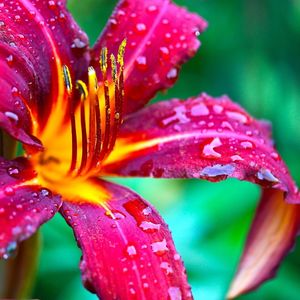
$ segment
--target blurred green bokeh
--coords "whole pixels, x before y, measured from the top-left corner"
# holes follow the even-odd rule
[[[201,36],[202,46],[196,57],[183,67],[180,78],[176,86],[166,93],[158,96],[156,100],[161,100],[176,97],[186,98],[204,91],[214,96],[227,94],[234,100],[241,103],[254,117],[272,120],[277,146],[290,168],[295,179],[300,183],[300,141],[299,137],[300,117],[300,61],[299,57],[300,41],[300,2],[296,0],[284,1],[264,0],[234,0],[230,1],[216,0],[177,0],[176,2],[203,16],[210,24],[208,30]],[[131,187],[156,206],[170,226],[178,249],[185,262],[195,299],[216,300],[223,300],[230,281],[234,273],[259,195],[259,189],[251,184],[230,180],[216,184],[193,180],[122,179],[118,181]],[[71,231],[62,219],[58,216],[42,228],[44,245],[34,297],[45,300],[80,300],[97,298],[82,288],[78,266],[80,255]],[[296,300],[300,299],[299,273],[300,261],[300,243],[298,248],[285,260],[280,269],[277,278],[267,283],[258,290],[240,298],[247,300]],[[117,1],[113,0],[71,0],[68,5],[75,18],[90,37],[91,43],[95,41]]]

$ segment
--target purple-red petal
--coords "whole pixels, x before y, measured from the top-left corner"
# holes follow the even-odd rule
[[[79,246],[83,252],[83,257],[80,265],[86,287],[97,294],[102,299],[147,299],[151,300],[170,299],[192,299],[190,288],[188,284],[183,263],[174,246],[170,232],[167,226],[154,208],[139,196],[126,188],[107,182],[95,180],[94,185],[107,190],[111,198],[103,205],[90,204],[80,200],[82,196],[78,195],[78,203],[75,198],[70,202],[64,201],[61,211],[66,220],[73,229]]]
[[[287,201],[299,203],[299,196],[295,185],[283,161],[275,149],[271,138],[270,127],[268,123],[255,120],[238,105],[234,103],[227,97],[214,98],[202,93],[201,96],[183,101],[177,99],[161,102],[150,106],[134,114],[128,116],[121,128],[115,148],[108,159],[104,164],[103,169],[104,174],[131,176],[144,176],[174,178],[200,178],[212,181],[218,181],[231,177],[256,183],[264,187],[269,187],[287,192]]]
[[[79,78],[87,68],[87,49],[88,41],[86,36],[79,28],[66,9],[65,1],[31,0],[17,0],[15,1],[5,1],[0,7],[0,84],[1,88],[0,125],[13,136],[26,144],[39,145],[35,139],[30,141],[30,135],[36,132],[36,126],[43,127],[52,107],[60,97],[60,87],[62,80],[61,64],[69,65],[73,77]]]
[[[276,268],[293,244],[298,232],[298,207],[300,200],[298,189],[292,179],[286,166],[274,147],[271,137],[270,125],[265,121],[257,121],[236,104],[226,97],[216,99],[204,94],[198,97],[182,101],[176,99],[155,104],[138,112],[128,116],[121,128],[115,148],[103,166],[102,171],[104,175],[131,176],[144,176],[174,178],[198,178],[214,181],[219,181],[231,177],[256,183],[262,187],[264,195],[260,206],[241,262],[241,266],[231,292],[230,296],[239,294],[257,287],[268,278],[274,276]],[[252,258],[254,254],[258,257],[254,266]],[[260,239],[255,238],[259,233]]]
[[[193,56],[199,47],[200,43],[197,37],[207,27],[207,23],[202,18],[195,14],[190,13],[185,9],[174,4],[169,0],[121,0],[117,6],[104,31],[94,47],[92,54],[95,66],[99,69],[99,55],[103,47],[108,47],[110,53],[118,53],[118,47],[123,40],[127,39],[127,44],[125,56],[125,92],[124,107],[125,113],[133,112],[146,104],[158,91],[166,89],[172,86],[176,81],[181,65]]]
[[[16,248],[18,243],[28,238],[45,222],[51,218],[58,210],[61,204],[61,200],[59,196],[53,195],[50,191],[39,186],[35,181],[35,174],[27,160],[21,158],[10,161],[0,158],[0,247],[0,258],[8,258]]]
[[[262,282],[274,276],[280,263],[283,258],[292,248],[295,242],[295,239],[299,231],[300,209],[298,205],[289,204],[284,201],[283,193],[275,190],[268,189],[264,190],[260,204],[257,209],[255,217],[247,240],[244,252],[239,265],[238,271],[228,293],[227,297],[231,299],[256,288]]]

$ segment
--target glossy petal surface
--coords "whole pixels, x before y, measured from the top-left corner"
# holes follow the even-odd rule
[[[125,121],[122,128],[115,148],[111,155],[105,163],[103,171],[107,174],[112,174],[128,176],[143,176],[177,178],[200,178],[212,181],[217,181],[232,177],[242,180],[247,180],[258,184],[264,187],[271,187],[287,192],[288,202],[300,202],[297,193],[297,189],[292,180],[284,163],[274,148],[268,123],[255,120],[240,107],[225,96],[215,99],[203,93],[201,96],[182,101],[176,99],[155,104],[129,116]]]
[[[148,102],[159,90],[163,90],[172,86],[176,81],[181,64],[193,56],[200,45],[197,35],[205,29],[207,24],[204,20],[195,14],[191,14],[184,9],[174,4],[169,0],[124,0],[119,2],[103,33],[96,44],[93,53],[95,66],[98,68],[99,55],[102,47],[108,47],[110,53],[117,53],[118,47],[123,39],[127,39],[127,44],[125,56],[125,103],[124,110],[128,113],[136,110]]]
[[[283,258],[291,249],[295,242],[295,238],[299,231],[299,223],[300,209],[299,205],[287,204],[284,200],[283,193],[278,191],[270,190],[265,190],[262,196],[261,202],[257,209],[256,215],[249,234],[244,252],[236,276],[228,294],[228,298],[234,298],[243,293],[256,288],[262,282],[274,276],[279,264]]]
[[[51,218],[59,208],[61,203],[60,197],[52,195],[50,191],[42,188],[34,182],[35,175],[26,159],[18,159],[11,161],[7,161],[0,157],[0,229],[0,258],[8,258],[16,248],[17,244],[31,236],[38,228],[42,224]]]
[[[83,280],[87,288],[95,292],[102,299],[147,299],[151,300],[170,299],[174,300],[181,299],[192,299],[183,264],[175,249],[172,238],[167,226],[154,208],[136,194],[126,188],[107,182],[94,180],[94,184],[106,189],[111,196],[106,203],[106,207],[85,203],[78,194],[78,202],[64,202],[61,211],[66,220],[73,229],[79,246],[83,252],[83,257],[80,265],[83,275]]]
[[[62,64],[70,66],[73,77],[79,77],[86,69],[86,62],[85,51],[88,43],[86,35],[81,31],[65,8],[65,1],[41,1],[18,0],[2,2],[0,8],[0,82],[1,90],[0,123],[11,135],[30,145],[29,134],[36,134],[38,127],[43,127],[51,108],[61,99],[63,86],[62,71]],[[9,126],[5,126],[8,117],[10,121]]]

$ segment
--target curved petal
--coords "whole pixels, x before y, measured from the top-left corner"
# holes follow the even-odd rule
[[[204,20],[195,14],[191,14],[184,9],[174,4],[169,0],[123,0],[120,1],[108,23],[106,28],[97,42],[93,50],[94,62],[98,69],[100,51],[104,47],[108,47],[109,51],[113,53],[118,53],[118,46],[123,39],[127,39],[127,46],[125,56],[125,88],[124,109],[126,113],[133,112],[146,104],[159,90],[163,90],[172,86],[175,82],[181,65],[194,55],[200,45],[197,36],[206,28],[207,24]]]
[[[65,1],[29,0],[5,1],[0,7],[0,86],[1,91],[0,114],[0,125],[16,138],[27,144],[36,145],[36,141],[30,141],[30,134],[36,134],[38,127],[43,127],[52,108],[61,98],[63,86],[62,69],[63,64],[68,65],[74,78],[79,78],[87,66],[87,50],[88,41],[86,36],[79,28],[66,9]],[[5,125],[6,121],[10,121],[9,125]]]
[[[176,178],[200,178],[212,181],[217,181],[232,177],[242,180],[247,180],[258,184],[264,187],[270,187],[281,190],[287,193],[287,201],[300,203],[296,187],[288,172],[287,168],[273,146],[269,123],[255,120],[240,107],[229,100],[226,96],[215,99],[203,93],[201,96],[183,101],[176,99],[155,104],[129,116],[125,121],[120,131],[115,148],[103,167],[103,172],[110,175],[141,176]]]
[[[287,204],[284,200],[283,193],[278,191],[267,189],[264,192],[248,237],[243,255],[241,259],[238,271],[228,293],[227,297],[232,299],[244,293],[256,288],[260,283],[274,276],[276,272],[280,262],[283,258],[292,248],[295,242],[295,239],[299,231],[300,209],[299,205]]]
[[[8,258],[16,248],[18,243],[28,238],[45,222],[51,218],[60,207],[61,201],[59,196],[52,195],[50,191],[39,186],[35,180],[35,175],[28,161],[21,158],[10,161],[0,158],[0,234],[0,258]]]
[[[87,288],[95,292],[102,299],[147,299],[151,300],[170,299],[192,299],[190,288],[187,282],[184,266],[175,249],[172,238],[167,226],[154,208],[136,194],[126,188],[110,183],[94,179],[93,183],[94,187],[98,186],[101,190],[105,188],[111,197],[104,206],[88,203],[84,199],[84,191],[70,202],[64,202],[61,211],[66,220],[73,229],[79,246],[83,252],[83,257],[80,265],[83,275],[83,280]]]

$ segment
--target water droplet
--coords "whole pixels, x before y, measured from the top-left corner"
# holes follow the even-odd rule
[[[265,180],[275,184],[276,183],[280,182],[278,178],[274,176],[270,170],[268,169],[262,168],[261,170],[260,168],[260,172],[259,170],[256,175],[259,180]]]
[[[0,22],[0,27],[1,27],[5,26],[5,22],[1,21]]]
[[[182,300],[182,295],[181,291],[179,287],[170,287],[168,290],[168,295],[169,293],[170,300]]]
[[[144,231],[150,233],[154,232],[158,230],[159,230],[161,225],[146,221],[144,221],[138,226]]]
[[[161,240],[163,241],[153,243],[151,244],[152,250],[154,253],[160,256],[164,254],[165,254],[165,252],[169,250],[167,246],[167,243],[165,239]]]
[[[145,216],[147,216],[151,214],[152,212],[152,208],[151,207],[147,207],[143,209],[142,212]]]
[[[140,56],[136,59],[135,63],[138,69],[143,71],[147,70],[148,67],[147,62],[147,58],[144,56]]]
[[[162,59],[164,60],[168,60],[170,56],[170,52],[168,48],[166,47],[160,47],[160,54]]]
[[[128,247],[127,245],[126,251],[127,255],[131,258],[135,257],[137,255],[137,251],[135,247],[136,246],[130,245]]]
[[[232,111],[227,111],[226,114],[229,118],[244,124],[248,123],[248,117],[241,113]]]
[[[46,197],[50,197],[51,195],[51,191],[45,188],[42,188],[40,191],[41,196]]]
[[[178,73],[177,69],[176,68],[172,68],[167,74],[167,79],[172,80],[170,81],[175,81],[177,79]]]
[[[146,29],[146,25],[143,23],[137,23],[135,28],[137,33],[145,33]]]
[[[78,38],[75,38],[72,43],[71,46],[72,49],[85,49],[87,47],[87,43]]]
[[[271,155],[272,158],[276,160],[279,160],[279,156],[276,152],[272,152]]]
[[[15,192],[13,188],[9,186],[8,186],[6,187],[5,187],[4,191],[7,196],[11,196],[15,195]]]
[[[160,266],[166,273],[168,275],[173,273],[173,270],[171,266],[168,262],[162,262],[160,265]]]
[[[7,111],[7,112],[4,113],[5,115],[6,116],[10,119],[15,122],[18,122],[19,120],[18,114],[17,116],[15,113]]]
[[[218,138],[214,138],[211,142],[203,147],[203,151],[202,152],[203,156],[207,157],[208,158],[220,158],[221,156],[221,154],[215,151],[215,148],[222,146],[222,143],[220,139]]]
[[[21,18],[20,15],[15,15],[14,18],[16,22],[20,22]]]
[[[160,123],[163,127],[168,126],[171,124],[178,122],[182,124],[190,122],[190,120],[186,115],[186,109],[184,106],[174,107],[175,116],[174,114],[173,116],[163,119]]]
[[[51,0],[49,1],[48,2],[48,6],[50,9],[54,9],[56,5],[55,2],[56,1]]]
[[[174,255],[174,260],[177,261],[181,259],[180,255],[177,253],[175,254]]]
[[[229,164],[223,165],[219,164],[215,164],[217,165],[205,167],[200,173],[200,176],[216,177],[219,176],[228,176],[232,175],[235,170],[235,168],[233,165]]]
[[[191,109],[191,115],[194,116],[204,116],[209,114],[209,110],[205,104],[203,103],[198,104],[194,105]]]
[[[10,55],[6,57],[6,60],[7,62],[10,67],[13,65],[14,60],[14,56],[10,54]]]
[[[150,12],[156,12],[158,9],[156,5],[151,5],[146,9]]]
[[[237,161],[241,161],[244,159],[238,155],[234,155],[230,157],[232,158],[230,159],[234,162]]]
[[[16,167],[9,167],[7,170],[8,175],[9,175],[15,178],[18,177],[19,173],[20,175],[20,170]]]
[[[243,141],[242,143],[241,141],[241,146],[245,149],[252,149],[253,147],[253,146],[252,142],[248,141]]]
[[[213,108],[214,112],[218,114],[222,113],[224,109],[221,105],[214,105]]]

